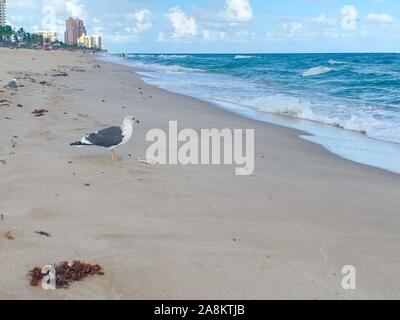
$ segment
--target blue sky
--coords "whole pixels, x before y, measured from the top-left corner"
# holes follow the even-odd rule
[[[89,34],[101,34],[106,48],[113,52],[189,52],[222,52],[244,53],[249,52],[400,52],[400,0],[202,0],[113,0],[7,0],[9,23],[16,27],[23,26],[27,31],[44,30],[57,30],[63,40],[64,20],[69,16],[80,17],[84,19]]]

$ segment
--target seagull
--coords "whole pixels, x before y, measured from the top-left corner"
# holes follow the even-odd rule
[[[114,161],[118,160],[118,159],[115,153],[116,148],[123,145],[127,143],[131,140],[133,134],[134,124],[138,124],[141,122],[132,116],[127,116],[124,120],[122,126],[115,126],[98,131],[87,135],[79,141],[71,144],[71,146],[76,146],[80,147],[87,146],[96,146],[106,148],[110,150],[112,154],[112,160]]]
[[[16,79],[12,79],[8,84],[3,87],[5,88],[12,89],[16,89],[17,87],[17,81]]]

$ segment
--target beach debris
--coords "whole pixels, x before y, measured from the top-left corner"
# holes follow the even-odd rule
[[[0,217],[0,221],[4,221],[4,214],[1,214]]]
[[[17,104],[17,107],[22,108],[23,108],[23,105],[21,104]]]
[[[7,231],[4,235],[5,236],[7,240],[15,240],[15,238],[12,234],[11,231]]]
[[[92,67],[94,68],[102,68],[101,65],[97,64]]]
[[[99,264],[94,265],[85,263],[80,261],[73,261],[72,263],[64,262],[58,263],[54,265],[56,280],[56,289],[65,289],[69,288],[72,283],[81,281],[86,278],[90,276],[104,276],[105,274],[103,269]],[[38,287],[41,283],[44,278],[47,274],[42,274],[42,267],[36,267],[27,274],[30,279],[30,285],[33,287]]]
[[[36,231],[35,233],[42,236],[50,237],[52,236],[48,233],[43,231]]]
[[[5,120],[12,120],[12,118],[5,116],[7,117],[4,117]]]
[[[0,163],[4,165],[6,165],[6,160],[2,159],[0,159]]]
[[[12,80],[8,82],[8,84],[3,87],[9,89],[13,90],[17,89],[18,85],[17,86],[17,81],[16,79],[12,79]]]
[[[85,185],[86,187],[90,187],[91,184],[90,183],[86,183]]]
[[[66,72],[59,72],[52,75],[54,77],[67,77],[68,75],[68,73]]]
[[[17,142],[18,136],[11,136],[10,139],[12,146],[12,148],[15,148],[17,144]]]
[[[74,67],[70,69],[71,71],[80,72],[86,72],[84,69],[76,67]]]
[[[44,109],[36,109],[31,113],[35,115],[35,117],[41,117],[45,115],[47,112],[48,114],[48,110]]]
[[[139,158],[136,160],[140,163],[151,165],[156,165],[157,163],[158,162],[148,159]]]
[[[52,86],[52,84],[46,81],[42,81],[38,83],[41,85],[44,86],[46,85],[47,86]]]

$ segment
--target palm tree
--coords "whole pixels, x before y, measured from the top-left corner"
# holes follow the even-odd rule
[[[20,42],[21,40],[25,41],[26,39],[26,33],[24,29],[22,28],[20,28],[16,33]]]
[[[11,26],[7,25],[3,26],[0,26],[0,41],[4,41],[9,42],[13,34],[13,30],[12,30]]]

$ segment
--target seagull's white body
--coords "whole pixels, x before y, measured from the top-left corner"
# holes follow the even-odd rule
[[[123,138],[122,142],[118,145],[110,148],[112,150],[118,147],[126,144],[132,139],[134,128],[134,122],[127,118],[125,118],[122,127],[122,132]]]

